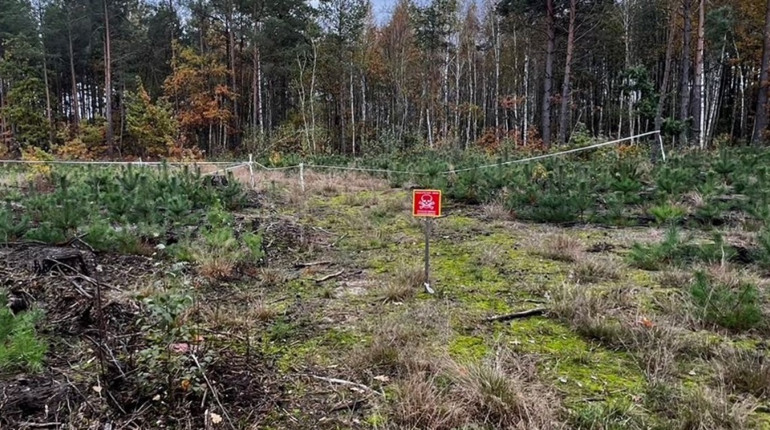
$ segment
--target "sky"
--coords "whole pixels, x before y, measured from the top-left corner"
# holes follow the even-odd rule
[[[378,24],[382,24],[386,23],[392,12],[398,0],[371,0],[374,13],[377,20]]]

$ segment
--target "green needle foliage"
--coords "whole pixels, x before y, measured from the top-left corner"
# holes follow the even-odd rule
[[[25,371],[36,372],[42,370],[42,363],[48,347],[43,340],[38,337],[35,326],[41,317],[40,312],[34,311],[23,312],[15,316],[6,305],[7,301],[6,294],[0,291],[0,372],[16,372]]]
[[[69,168],[58,168],[51,173],[49,179],[54,188],[51,192],[39,193],[33,189],[19,200],[23,210],[13,211],[0,204],[0,241],[9,241],[23,238],[50,243],[60,243],[76,235],[86,234],[85,240],[98,250],[113,251],[137,249],[137,245],[144,241],[154,242],[157,238],[141,235],[144,226],[155,232],[164,233],[169,230],[200,224],[208,208],[219,203],[228,210],[240,208],[245,202],[245,192],[239,182],[230,176],[227,186],[219,187],[208,186],[198,171],[187,169],[173,171],[164,166],[158,170],[140,169],[129,166],[121,169]]]
[[[695,279],[690,291],[693,301],[697,308],[698,316],[705,322],[733,330],[747,330],[755,327],[762,321],[761,303],[757,286],[749,282],[739,282],[736,286],[708,277],[704,272],[696,272]]]

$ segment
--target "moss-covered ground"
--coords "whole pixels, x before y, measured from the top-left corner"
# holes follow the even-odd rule
[[[587,335],[548,311],[555,290],[572,283],[577,262],[559,261],[542,256],[537,250],[552,235],[567,235],[586,249],[597,248],[589,257],[601,259],[618,268],[619,277],[576,286],[580,288],[628,295],[635,319],[652,319],[661,312],[656,297],[666,296],[671,289],[660,285],[654,273],[628,267],[623,258],[633,241],[652,242],[663,235],[657,228],[611,229],[586,226],[562,228],[504,220],[485,219],[478,211],[449,203],[444,210],[445,216],[432,222],[430,282],[436,294],[428,294],[415,285],[413,294],[402,300],[387,300],[385,286],[401,279],[404,272],[419,272],[423,266],[424,221],[411,218],[409,192],[396,190],[378,190],[310,195],[299,204],[276,209],[285,216],[292,216],[307,229],[321,231],[326,235],[324,244],[296,257],[304,261],[328,260],[330,264],[297,271],[292,282],[267,292],[266,301],[281,300],[282,314],[262,335],[261,347],[265,355],[276,361],[279,370],[296,379],[297,387],[286,396],[312,396],[319,383],[296,375],[321,374],[369,386],[391,399],[392,378],[358,368],[360,352],[376,341],[378,330],[393,316],[429,306],[440,310],[444,335],[417,338],[429,358],[466,363],[479,362],[502,352],[536,358],[538,379],[558,393],[566,428],[669,428],[672,422],[666,413],[650,406],[649,392],[652,382],[638,351]],[[343,395],[335,420],[338,427],[388,427],[393,417],[380,405],[389,402],[376,396],[363,407],[347,408],[347,395]],[[713,380],[713,369],[700,359],[679,357],[673,379],[689,390]],[[492,323],[486,319],[538,307],[547,309],[543,315]],[[275,415],[276,427],[291,422],[309,426],[319,416],[305,416],[299,411],[290,417]],[[746,342],[737,337],[700,333],[701,337],[715,336],[719,342]],[[762,428],[763,413],[753,412],[750,424]],[[336,396],[346,387],[331,384]],[[324,276],[340,272],[337,276],[319,282]],[[299,315],[304,324],[290,318]]]

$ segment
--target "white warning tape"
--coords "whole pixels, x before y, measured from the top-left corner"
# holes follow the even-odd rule
[[[28,164],[59,165],[108,165],[131,166],[160,166],[164,165],[173,166],[220,165],[231,165],[239,163],[235,166],[224,169],[226,171],[233,170],[243,167],[251,167],[256,166],[267,171],[277,171],[295,169],[301,169],[301,165],[296,165],[280,167],[268,167],[254,161],[252,157],[250,161],[241,162],[237,161],[231,162],[207,162],[203,161],[197,162],[140,162],[102,161],[74,161],[54,160],[50,161],[40,160],[0,160],[0,164]],[[499,163],[460,169],[454,169],[436,173],[443,175],[482,169],[529,162],[574,153],[590,150],[656,134],[660,135],[660,131],[653,131],[628,137],[578,148]],[[424,172],[368,168],[323,165],[303,164],[305,168],[384,173],[405,174],[419,176],[428,174]],[[659,139],[661,147],[663,151],[662,139]]]
[[[468,168],[460,169],[455,169],[440,173],[443,174],[451,174],[459,172],[469,171],[486,168],[496,167],[506,165],[516,164],[539,160],[558,156],[602,147],[637,138],[639,138],[659,133],[659,131],[653,131],[625,138],[596,144],[564,151],[536,156],[499,163]]]

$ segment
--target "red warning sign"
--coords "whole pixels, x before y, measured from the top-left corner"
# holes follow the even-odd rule
[[[441,190],[413,190],[413,217],[441,217]]]

